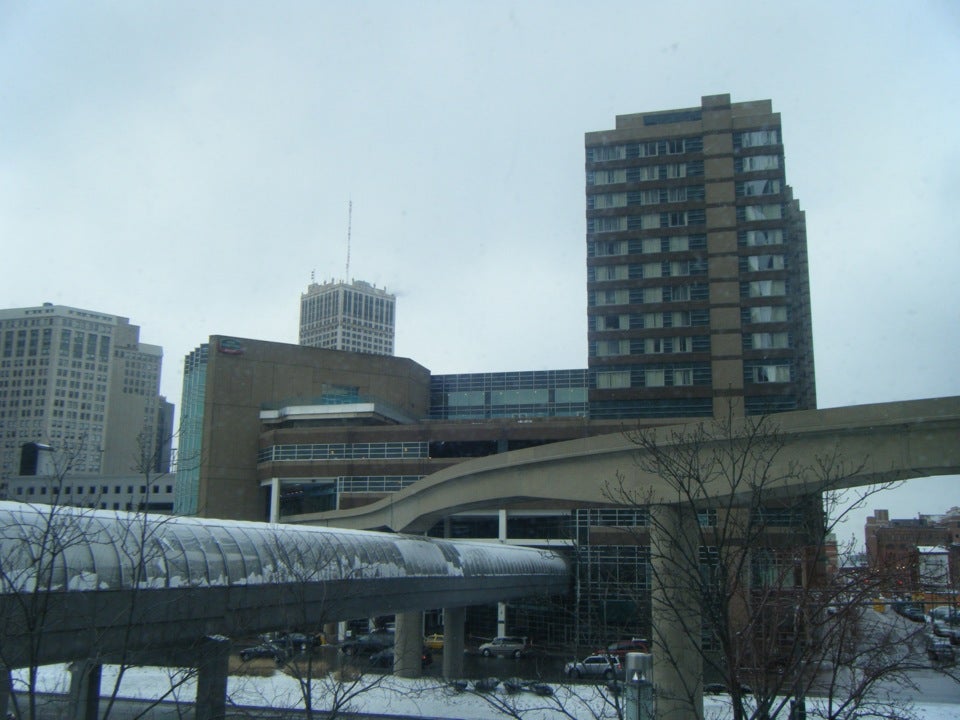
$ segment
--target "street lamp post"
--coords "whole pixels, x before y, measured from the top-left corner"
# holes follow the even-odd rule
[[[653,720],[653,684],[650,679],[652,668],[652,655],[645,653],[631,653],[626,653],[626,683],[625,720]]]

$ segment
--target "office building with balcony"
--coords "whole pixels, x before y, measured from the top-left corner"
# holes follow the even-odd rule
[[[436,375],[409,359],[213,335],[185,358],[175,502],[176,513],[226,518],[283,521],[305,513],[337,509],[368,503],[465,459],[552,442],[614,432],[623,426],[617,421],[590,422],[586,369],[568,370]]]

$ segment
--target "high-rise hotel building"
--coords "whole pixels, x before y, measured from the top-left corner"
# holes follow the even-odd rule
[[[140,469],[135,467],[144,447],[165,447],[165,459],[154,462],[151,472],[165,471],[168,464],[173,408],[159,395],[162,348],[139,342],[139,328],[126,318],[94,311],[46,303],[41,306],[0,310],[0,482],[19,474],[22,445],[36,443],[48,446],[66,463],[56,470],[75,474],[125,475]]]
[[[713,416],[732,406],[734,413],[759,414],[816,407],[808,270],[804,215],[786,182],[784,147],[780,119],[768,100],[732,104],[729,95],[704,96],[699,107],[617,116],[615,129],[585,134],[590,403],[591,418],[684,418]]]
[[[365,282],[356,280],[351,283],[332,281],[321,284],[311,283],[306,292],[301,294],[299,344],[305,346],[393,356],[394,352],[396,296]]]

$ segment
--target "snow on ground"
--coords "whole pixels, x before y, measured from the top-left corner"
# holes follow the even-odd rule
[[[355,711],[418,716],[425,719],[466,720],[486,720],[499,715],[497,705],[521,710],[524,720],[557,720],[561,718],[615,718],[609,693],[600,686],[588,685],[555,686],[556,696],[541,697],[529,692],[508,695],[501,686],[495,692],[485,696],[471,692],[457,693],[435,679],[407,680],[389,676],[366,675],[360,681],[365,689],[351,700],[349,709]],[[229,702],[236,705],[284,708],[302,706],[300,690],[297,680],[277,670],[271,677],[230,676],[228,686]],[[167,668],[129,668],[124,674],[118,696],[153,700],[168,693],[177,672]],[[43,692],[66,692],[69,685],[69,674],[65,665],[51,665],[40,669],[39,690]],[[951,704],[915,703],[914,708],[923,720],[960,720],[960,705]],[[731,716],[727,700],[722,696],[705,697],[705,720],[726,720]],[[328,707],[329,680],[315,680],[316,694],[313,707],[321,710]],[[119,669],[115,666],[103,666],[101,694],[111,693]],[[189,677],[177,689],[175,697],[187,702],[195,697],[196,685]],[[816,700],[808,701],[808,719],[813,720],[819,716],[815,711]],[[25,672],[14,673],[14,689],[25,681]],[[786,720],[788,711],[785,707],[778,720]],[[561,705],[567,713],[560,713]]]

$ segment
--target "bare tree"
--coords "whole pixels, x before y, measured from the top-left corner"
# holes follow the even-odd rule
[[[60,619],[52,610],[54,602],[62,605],[64,592],[96,589],[98,580],[93,574],[70,574],[75,559],[102,552],[119,554],[121,566],[129,569],[124,604],[112,606],[111,627],[125,638],[119,654],[113,651],[108,659],[118,666],[102,717],[109,717],[117,700],[124,674],[134,663],[129,651],[139,630],[138,619],[149,613],[144,597],[146,568],[159,560],[163,552],[154,539],[162,524],[154,517],[150,523],[144,513],[118,513],[112,531],[107,532],[93,510],[68,504],[67,484],[77,482],[72,472],[86,451],[86,440],[83,436],[54,450],[51,473],[37,477],[36,493],[47,502],[28,506],[29,513],[10,512],[8,521],[0,527],[0,539],[14,554],[0,557],[0,588],[6,606],[0,626],[0,663],[9,668],[24,668],[12,689],[12,712],[15,717],[33,720],[42,712],[40,668],[54,639]],[[78,673],[103,663],[96,628],[104,626],[91,616],[86,665],[76,665]],[[154,450],[144,442],[136,469],[155,479]],[[196,674],[194,670],[177,673],[169,691],[153,704],[159,703]],[[8,648],[16,648],[16,657],[8,654]],[[76,613],[88,605],[78,603]],[[94,494],[85,498],[94,505]],[[116,638],[111,638],[111,646],[116,647]],[[139,716],[149,712],[148,706]]]
[[[463,681],[445,686],[445,691],[452,694],[467,694],[481,699],[497,717],[505,717],[520,720],[527,718],[540,718],[547,714],[551,717],[565,717],[574,720],[597,720],[615,718],[622,720],[627,716],[622,693],[623,685],[618,682],[585,682],[579,683],[565,682],[550,684],[538,681],[522,681],[518,679],[508,679],[501,681],[495,678],[484,678],[471,682]],[[438,688],[427,688],[432,692],[436,692]]]
[[[863,466],[849,463],[835,452],[811,458],[806,465],[786,459],[785,439],[771,418],[759,417],[736,421],[732,416],[662,431],[636,430],[627,434],[637,447],[637,468],[660,479],[667,490],[640,489],[624,475],[608,487],[608,496],[615,503],[649,510],[649,521],[639,542],[650,542],[655,664],[673,670],[672,703],[693,718],[701,715],[702,677],[718,679],[730,696],[735,720],[771,718],[791,703],[797,713],[822,679],[821,669],[846,665],[869,645],[876,661],[852,683],[843,686],[844,701],[825,717],[843,718],[870,701],[872,688],[882,682],[907,682],[897,662],[881,662],[903,638],[871,628],[861,609],[878,587],[862,580],[842,582],[832,574],[835,544],[831,539],[836,523],[886,485],[850,490],[843,489]]]
[[[80,522],[53,522],[60,513],[59,501],[67,474],[85,453],[86,439],[82,436],[73,442],[65,444],[52,455],[53,473],[40,479],[36,487],[49,493],[50,503],[36,506],[41,520],[36,523],[18,522],[16,516],[0,525],[0,538],[9,547],[16,548],[16,554],[0,556],[0,586],[6,607],[0,617],[0,660],[5,668],[26,668],[26,678],[21,677],[12,687],[13,693],[10,700],[14,717],[32,720],[39,715],[39,670],[48,638],[45,631],[52,593],[63,585],[64,579],[58,571],[65,555],[86,541]]]
[[[350,600],[342,595],[349,592],[342,582],[357,577],[363,569],[352,565],[328,535],[317,533],[302,534],[291,530],[278,536],[270,549],[275,563],[273,571],[277,586],[282,588],[282,599],[275,611],[276,630],[264,636],[276,646],[275,662],[279,670],[296,680],[299,692],[298,705],[302,704],[305,717],[314,718],[319,714],[332,720],[351,710],[358,697],[381,684],[382,676],[363,672],[364,668],[348,661],[337,652],[322,652],[324,648],[316,646],[325,626],[337,618],[329,616],[323,588],[336,585],[338,604]]]

